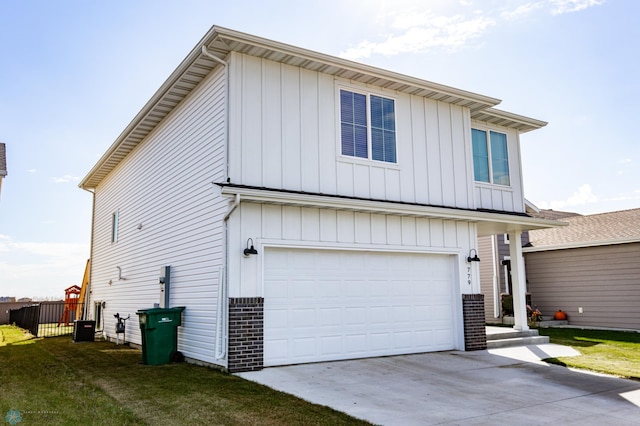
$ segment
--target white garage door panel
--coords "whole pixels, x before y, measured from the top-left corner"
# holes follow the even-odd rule
[[[451,256],[402,253],[391,253],[267,248],[265,252],[264,327],[264,366],[299,363],[453,349],[454,343],[452,295],[453,285],[453,261]]]

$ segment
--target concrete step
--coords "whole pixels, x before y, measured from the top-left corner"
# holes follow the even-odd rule
[[[543,320],[539,322],[538,323],[538,327],[544,327],[542,328],[550,327],[568,325],[568,321],[566,320],[544,320],[544,317]]]
[[[487,341],[492,340],[499,340],[515,338],[526,337],[531,337],[539,335],[538,331],[534,329],[526,330],[528,331],[520,331],[508,328],[502,328],[497,332],[487,332]]]
[[[531,336],[510,338],[506,338],[487,340],[487,349],[494,349],[498,348],[511,347],[531,345],[544,344],[549,343],[549,336],[535,336]]]

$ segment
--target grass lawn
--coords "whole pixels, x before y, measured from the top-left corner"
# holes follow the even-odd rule
[[[363,425],[368,424],[326,407],[312,404],[294,397],[216,370],[183,363],[160,366],[146,366],[141,364],[141,351],[107,342],[88,342],[74,343],[70,336],[35,339],[18,328],[0,325],[0,418],[4,419],[9,410],[19,410],[23,424],[72,425],[175,425],[179,424],[228,425],[258,424],[263,425],[299,424],[312,425]]]
[[[602,330],[586,330],[567,328],[538,328],[540,335],[550,336],[550,342],[570,346],[581,352],[582,356],[555,358],[549,359],[545,361],[570,367],[590,370],[636,380],[640,380],[640,333]]]

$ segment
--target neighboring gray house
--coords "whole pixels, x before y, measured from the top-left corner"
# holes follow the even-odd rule
[[[514,293],[524,301],[524,271],[520,246],[522,231],[557,225],[525,214],[520,153],[520,134],[542,127],[547,123],[493,108],[500,100],[215,26],[199,42],[81,182],[94,197],[89,304],[89,317],[113,318],[115,312],[125,316],[164,300],[159,283],[160,268],[170,266],[171,306],[186,306],[177,345],[188,361],[216,365],[234,372],[286,364],[481,347],[484,340],[483,304],[476,258],[478,236],[509,233],[515,259]],[[139,327],[129,326],[126,341],[141,343]],[[527,330],[526,312],[516,311],[516,329]],[[102,331],[110,340],[116,338],[114,327],[107,323]]]
[[[5,143],[0,143],[0,195],[1,193],[3,179],[7,176],[7,170],[6,151],[6,147]]]
[[[622,211],[582,216],[564,217],[558,220],[569,223],[566,227],[529,231],[530,246],[523,249],[525,257],[528,288],[536,304],[545,315],[551,315],[560,308],[567,313],[570,325],[640,330],[640,208]]]

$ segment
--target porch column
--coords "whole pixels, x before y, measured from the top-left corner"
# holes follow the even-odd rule
[[[513,301],[514,318],[515,322],[514,329],[521,331],[525,331],[529,330],[527,321],[526,302],[526,281],[522,251],[522,245],[521,232],[517,231],[508,232],[510,244],[511,273],[512,277]]]

